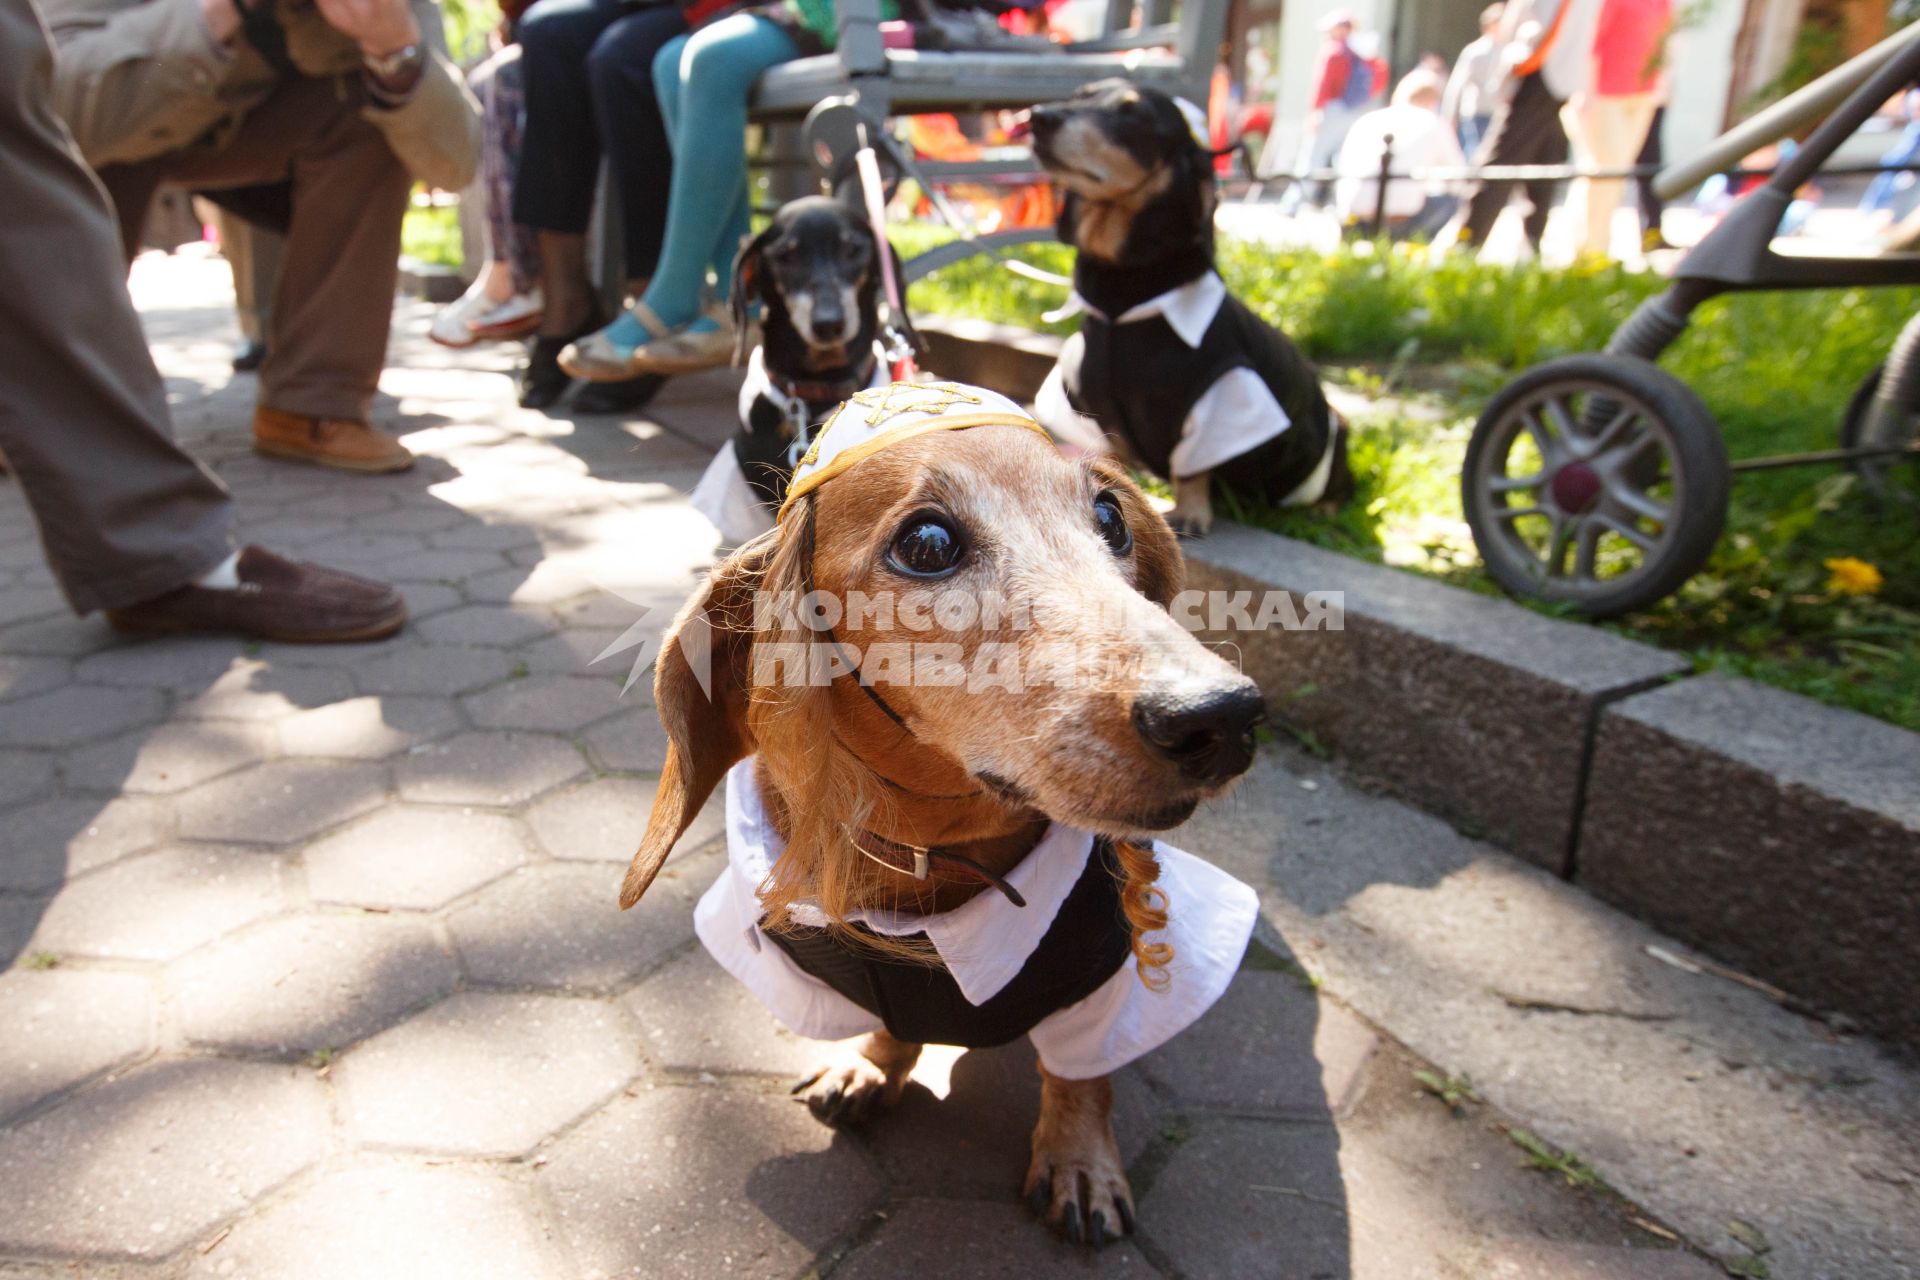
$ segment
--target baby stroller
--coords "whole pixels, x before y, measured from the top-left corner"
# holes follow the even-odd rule
[[[1838,449],[1730,462],[1717,423],[1692,389],[1653,362],[1682,334],[1694,309],[1715,296],[1734,291],[1920,284],[1920,252],[1821,257],[1776,251],[1771,242],[1797,190],[1887,98],[1920,77],[1920,23],[1891,37],[1723,136],[1698,158],[1660,173],[1655,189],[1673,197],[1748,152],[1830,114],[1764,184],[1750,192],[1681,260],[1666,291],[1644,302],[1612,336],[1603,354],[1566,357],[1534,367],[1497,392],[1476,424],[1466,455],[1461,489],[1465,515],[1490,577],[1513,595],[1558,603],[1590,617],[1608,617],[1649,606],[1676,590],[1707,562],[1724,524],[1733,474],[1766,468],[1837,463],[1850,467],[1873,498],[1920,517],[1920,316],[1905,325],[1884,361],[1856,391],[1840,425]]]

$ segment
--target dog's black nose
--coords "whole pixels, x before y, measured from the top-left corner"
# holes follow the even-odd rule
[[[1055,134],[1064,122],[1064,113],[1056,106],[1041,105],[1033,107],[1030,112],[1029,120],[1031,131],[1036,139],[1043,139]]]
[[[1223,689],[1152,691],[1141,694],[1133,705],[1132,719],[1143,740],[1160,754],[1178,765],[1186,776],[1200,782],[1221,782],[1243,773],[1252,761],[1254,749],[1253,731],[1265,718],[1265,708],[1257,687],[1249,682]]]
[[[846,314],[837,290],[819,290],[814,296],[811,317],[812,326],[816,334],[836,337],[844,331],[846,324]]]

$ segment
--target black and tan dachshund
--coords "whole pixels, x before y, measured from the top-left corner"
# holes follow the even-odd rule
[[[784,497],[794,463],[807,447],[811,428],[855,392],[889,380],[877,341],[880,331],[881,245],[859,210],[836,198],[813,196],[782,205],[766,228],[743,247],[734,264],[731,298],[739,344],[734,360],[747,362],[747,376],[739,397],[740,429],[717,456],[693,494],[694,505],[712,520],[730,543],[741,543],[771,527],[772,515]],[[762,306],[761,343],[748,354],[751,307]]]
[[[1212,520],[1210,489],[1215,478],[1242,495],[1290,505],[1343,500],[1351,493],[1343,427],[1329,408],[1314,368],[1282,334],[1229,294],[1215,269],[1213,219],[1216,201],[1214,173],[1198,110],[1159,92],[1112,79],[1087,86],[1066,101],[1034,108],[1031,118],[1036,156],[1065,189],[1058,226],[1061,238],[1078,249],[1073,283],[1085,315],[1037,401],[1042,421],[1068,442],[1116,452],[1173,484],[1176,501],[1168,521],[1182,534],[1205,534]]]

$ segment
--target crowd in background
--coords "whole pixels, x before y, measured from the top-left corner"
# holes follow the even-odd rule
[[[1300,144],[1289,169],[1271,135],[1255,171],[1260,178],[1291,177],[1282,210],[1326,199],[1326,187],[1314,174],[1334,170],[1333,202],[1344,223],[1370,226],[1380,217],[1387,233],[1480,246],[1514,193],[1526,196],[1523,232],[1536,251],[1562,181],[1555,178],[1474,180],[1453,176],[1391,176],[1382,200],[1378,176],[1462,170],[1469,165],[1565,165],[1605,173],[1659,161],[1660,114],[1669,90],[1665,46],[1675,21],[1672,0],[1514,0],[1490,5],[1480,16],[1480,36],[1462,48],[1448,72],[1445,60],[1429,53],[1386,95],[1387,68],[1373,33],[1360,31],[1352,14],[1339,9],[1325,15]],[[1614,215],[1623,202],[1623,178],[1585,177],[1573,181],[1566,208],[1582,253],[1610,255]],[[1658,210],[1642,187],[1647,243],[1659,243]]]

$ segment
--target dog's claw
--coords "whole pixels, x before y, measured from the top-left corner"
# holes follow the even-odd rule
[[[1095,1209],[1090,1216],[1091,1220],[1089,1234],[1091,1245],[1096,1251],[1104,1248],[1109,1238],[1105,1213]]]
[[[840,1058],[825,1065],[794,1087],[796,1095],[805,1090],[804,1100],[815,1119],[831,1126],[857,1125],[865,1121],[879,1108],[892,1105],[901,1096],[912,1060],[908,1058],[893,1075],[852,1047],[843,1050]]]
[[[1051,1176],[1043,1175],[1033,1181],[1026,1198],[1029,1207],[1035,1215],[1045,1217],[1051,1198]]]
[[[1134,1213],[1129,1199],[1125,1197],[1116,1197],[1115,1206],[1120,1222],[1121,1234],[1130,1235],[1134,1233]]]

